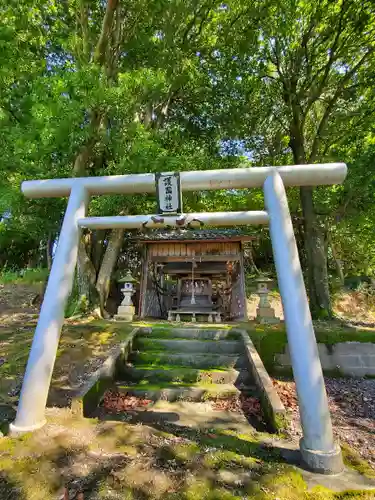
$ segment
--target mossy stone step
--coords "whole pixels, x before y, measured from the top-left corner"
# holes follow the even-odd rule
[[[254,394],[254,387],[243,388],[241,391],[232,384],[190,384],[179,383],[157,384],[148,384],[146,380],[144,384],[132,385],[121,382],[116,382],[116,388],[118,392],[125,393],[139,397],[155,401],[159,400],[174,401],[180,400],[195,401],[204,401],[210,399],[226,399],[241,394],[239,393]]]
[[[121,371],[121,375],[128,380],[135,381],[145,379],[152,381],[168,381],[188,383],[202,382],[220,384],[225,384],[246,383],[250,376],[247,371],[241,372],[233,369],[223,370],[202,370],[190,367],[176,366],[163,366],[159,367],[152,365],[139,365],[126,365]]]
[[[237,331],[229,329],[221,329],[177,328],[164,329],[162,328],[143,328],[138,335],[138,338],[142,337],[164,339],[178,339],[178,338],[187,340],[191,339],[206,340],[241,340],[241,334]]]
[[[205,353],[222,354],[239,354],[244,352],[244,346],[241,341],[229,340],[231,341],[223,340],[192,340],[178,339],[164,339],[145,337],[136,337],[133,345],[133,349],[139,349],[149,351],[166,351],[186,353],[197,353],[201,354]]]
[[[222,369],[237,368],[235,369],[247,368],[247,362],[245,354],[237,355],[223,354],[201,353],[166,352],[158,351],[153,352],[151,351],[143,352],[145,351],[135,352],[133,351],[129,357],[129,361],[138,364],[144,364],[151,365],[156,367],[162,365],[171,365],[189,367],[200,369],[209,369],[214,370],[215,368]]]

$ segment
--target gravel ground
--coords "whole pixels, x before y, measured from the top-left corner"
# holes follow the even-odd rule
[[[326,386],[334,431],[339,440],[346,443],[357,451],[375,469],[375,379],[339,378],[325,378]],[[302,436],[300,424],[298,407],[294,381],[281,379],[274,379],[274,383],[283,402],[292,417],[290,428],[291,437],[298,439]]]

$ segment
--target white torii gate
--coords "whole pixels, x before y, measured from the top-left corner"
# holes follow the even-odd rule
[[[221,170],[180,172],[181,190],[187,191],[252,188],[263,186],[266,211],[256,211],[186,214],[178,216],[139,215],[135,216],[85,217],[90,195],[150,193],[155,192],[155,174],[144,174],[26,181],[21,185],[24,195],[31,198],[69,196],[63,223],[27,365],[15,422],[11,426],[11,432],[17,433],[36,430],[45,424],[45,408],[67,300],[72,289],[81,227],[92,228],[121,228],[132,229],[146,227],[180,226],[198,218],[200,223],[217,226],[260,224],[269,224],[276,269],[284,312],[288,341],[298,398],[303,434],[300,444],[302,458],[312,470],[328,473],[335,473],[342,470],[341,450],[334,440],[323,375],[298,253],[284,186],[312,186],[342,183],[347,173],[346,165],[342,163],[275,167],[242,168]]]

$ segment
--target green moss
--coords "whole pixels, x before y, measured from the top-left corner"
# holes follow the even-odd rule
[[[151,336],[143,337],[145,336],[137,336],[134,343],[134,348],[154,352],[162,352],[181,353],[184,349],[185,344],[186,346],[186,341],[190,341],[201,345],[210,344],[215,345],[220,341],[209,339],[193,338],[195,339],[187,338],[188,339],[180,338],[158,338]],[[204,349],[201,351],[204,353]]]
[[[349,491],[336,493],[326,488],[319,486],[308,490],[307,486],[300,473],[290,466],[282,465],[272,469],[267,473],[260,477],[258,481],[254,481],[250,483],[248,489],[249,497],[253,500],[348,500],[373,500],[374,496],[373,491]]]
[[[96,381],[90,389],[82,398],[77,398],[75,402],[75,406],[77,409],[80,399],[82,400],[82,406],[83,416],[90,416],[97,407],[100,401],[106,390],[112,386],[113,384],[112,380],[108,378],[104,378]]]
[[[260,355],[267,370],[271,372],[275,371],[275,356],[284,352],[287,344],[287,335],[283,324],[270,326],[266,325],[256,325],[252,327],[247,324],[241,326],[246,329]],[[329,347],[341,342],[368,342],[375,343],[375,330],[358,330],[351,328],[338,327],[337,324],[324,323],[320,323],[314,326],[317,342],[325,344]],[[335,376],[341,376],[338,372]]]
[[[323,343],[327,345],[333,345],[342,342],[366,342],[375,343],[375,330],[361,330],[341,328],[326,328],[317,326],[319,327],[315,327],[317,341],[320,343]]]
[[[222,450],[218,450],[220,451],[215,451],[205,454],[203,461],[206,466],[214,469],[229,468],[234,468],[239,467],[249,469],[259,468],[262,463],[262,460],[252,457],[245,457],[239,454],[232,451]]]
[[[174,371],[178,371],[182,373],[187,372],[197,374],[203,374],[210,373],[213,371],[220,373],[227,373],[227,368],[223,366],[218,366],[213,369],[206,369],[202,370],[198,368],[196,369],[189,366],[178,365],[158,363],[157,364],[153,363],[140,363],[136,359],[133,365],[134,367],[141,370],[151,370]]]
[[[287,336],[285,330],[280,328],[279,326],[275,327],[265,327],[259,326],[250,331],[249,335],[261,357],[266,369],[272,371],[275,361],[275,355],[284,352],[287,341]]]
[[[182,463],[192,462],[196,460],[200,455],[202,451],[200,447],[197,443],[192,442],[192,443],[177,445],[173,446],[174,457]]]
[[[213,484],[210,480],[202,478],[191,480],[189,485],[181,496],[171,497],[176,499],[192,500],[241,500],[241,496],[239,496],[225,489]]]
[[[203,401],[216,400],[225,399],[229,398],[238,394],[238,392],[234,386],[233,389],[230,389],[222,390],[220,384],[200,384],[201,387],[206,387],[206,391],[202,398]]]
[[[202,382],[189,383],[169,381],[163,381],[150,383],[150,380],[146,379],[142,379],[135,385],[120,385],[116,386],[122,391],[139,390],[155,391],[159,390],[179,388],[191,388],[206,389],[206,399],[216,398],[219,392],[226,395],[235,394],[239,391],[233,386],[233,390],[229,390],[223,391],[223,386],[220,384],[213,384],[212,382],[200,381]]]
[[[277,473],[273,471],[265,474],[260,478],[259,482],[250,483],[248,490],[251,499],[258,500],[270,500],[276,498],[280,500],[296,500],[307,499],[307,487],[301,475],[292,468],[287,466],[282,466]]]
[[[146,365],[144,364],[157,368],[161,366],[165,366],[168,359],[168,354],[172,354],[175,352],[169,351],[170,352],[160,351],[153,351],[151,352],[139,352],[135,354],[137,355],[132,357],[135,362],[136,366],[141,365],[139,364]],[[180,364],[185,367],[191,367],[195,365],[194,360],[194,353],[191,353],[192,362],[191,365],[182,353],[181,358],[184,364]],[[211,365],[205,366],[205,370],[213,370],[229,368],[219,364],[212,363]],[[210,354],[206,354],[210,358],[215,355]],[[173,365],[176,366],[181,366],[179,365]],[[176,362],[176,360],[173,361]]]
[[[272,416],[272,424],[273,430],[277,432],[278,433],[283,433],[288,428],[289,424],[288,418],[286,413],[280,413],[274,412]]]
[[[263,436],[259,433],[249,433],[247,434],[239,433],[233,430],[226,430],[210,429],[206,431],[194,430],[183,430],[185,436],[205,447],[216,448],[218,451],[223,450],[233,452],[241,456],[267,460],[271,463],[277,461],[282,461],[279,450],[271,447],[260,447],[260,441]]]
[[[148,352],[156,353],[161,352],[179,352],[179,350],[173,348],[157,340],[159,339],[140,337],[141,338],[136,337],[134,344],[134,350],[140,349],[145,350]]]
[[[367,477],[375,479],[375,472],[365,460],[354,450],[348,445],[344,443],[341,443],[342,454],[345,465],[354,469],[361,474]]]
[[[41,498],[53,498],[53,493],[57,488],[61,486],[61,476],[56,469],[53,469],[50,458],[46,456],[40,455],[40,444],[38,449],[36,446],[34,435],[29,433],[18,438],[3,438],[0,442],[0,467],[2,478],[6,478],[5,482],[0,480],[0,498],[26,498],[32,500],[37,500]]]
[[[335,493],[320,486],[309,490],[301,475],[294,467],[286,465],[276,449],[264,444],[264,436],[257,432],[242,434],[232,430],[202,430],[176,426],[168,427],[169,431],[158,431],[145,425],[134,426],[124,423],[104,422],[82,419],[74,419],[64,413],[48,423],[58,425],[59,433],[43,433],[43,447],[38,432],[19,438],[6,438],[0,441],[0,467],[1,471],[0,498],[25,498],[33,500],[56,498],[61,496],[61,490],[67,478],[79,478],[88,498],[139,498],[175,500],[238,500],[247,498],[253,500],[373,500],[373,491]],[[222,475],[223,470],[230,471],[235,479],[237,473],[240,480],[234,483],[227,482]],[[113,455],[115,460],[107,467],[107,457]],[[98,457],[97,461],[90,459],[92,450]],[[96,436],[87,443],[87,436]],[[79,475],[80,467],[85,475]],[[80,431],[86,438],[81,440]]]
[[[155,381],[159,382],[166,381],[190,383],[202,382],[207,383],[213,383],[213,379],[221,381],[220,380],[226,372],[226,370],[202,370],[189,367],[182,367],[170,365],[151,366],[149,365],[139,365],[135,364],[136,371],[129,375],[129,371],[125,369],[121,371],[121,366],[117,379],[122,380],[128,380],[130,379],[136,381],[141,379]]]
[[[118,389],[122,391],[135,391],[140,390],[155,391],[162,390],[170,388],[189,387],[190,385],[186,383],[172,382],[161,382],[149,384],[149,380],[141,380],[135,385],[117,385]]]
[[[312,312],[313,317],[320,320],[326,320],[330,318],[331,316],[331,314],[327,309],[323,308]]]

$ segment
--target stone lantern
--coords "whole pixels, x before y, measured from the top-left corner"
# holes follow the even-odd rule
[[[132,296],[135,292],[134,288],[134,284],[136,281],[132,276],[129,270],[124,277],[118,280],[118,282],[123,284],[123,288],[120,289],[124,297],[118,309],[117,313],[114,318],[117,320],[130,322],[133,321],[135,310],[134,306],[132,302]]]
[[[256,279],[257,287],[256,293],[258,294],[260,299],[258,304],[256,320],[257,321],[262,324],[267,323],[277,323],[281,321],[275,316],[275,312],[271,305],[269,301],[268,295],[270,291],[269,287],[273,280],[266,277],[261,277]]]

